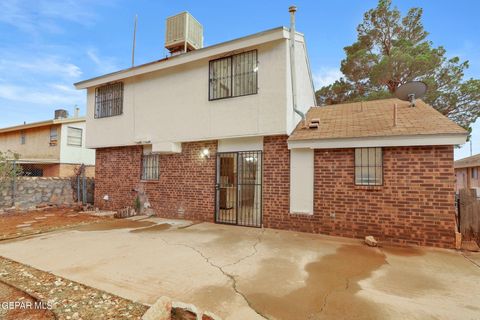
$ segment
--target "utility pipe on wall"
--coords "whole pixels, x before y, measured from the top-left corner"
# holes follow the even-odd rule
[[[296,83],[296,77],[295,54],[295,37],[296,33],[295,26],[295,13],[297,9],[295,5],[289,7],[290,17],[290,62],[291,72],[292,92],[292,96],[293,108],[294,112],[298,114],[302,119],[304,127],[307,124],[305,123],[306,119],[305,114],[297,108],[297,103],[296,90],[297,92]]]

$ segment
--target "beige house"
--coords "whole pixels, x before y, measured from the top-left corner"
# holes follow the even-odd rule
[[[456,189],[457,193],[460,189],[468,188],[469,189],[476,189],[479,196],[480,196],[480,180],[479,176],[480,168],[480,154],[475,155],[455,161],[456,185]]]
[[[0,129],[0,151],[5,152],[10,151],[18,154],[20,158],[16,162],[21,165],[23,170],[23,174],[29,176],[40,176],[51,177],[53,176],[64,177],[72,176],[77,168],[82,164],[86,165],[87,169],[87,175],[94,176],[95,155],[95,151],[85,147],[85,118],[76,116],[68,119],[66,110],[56,110],[54,119],[38,122],[19,125]]]

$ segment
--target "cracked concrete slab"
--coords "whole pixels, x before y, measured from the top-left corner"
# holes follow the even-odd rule
[[[0,254],[7,257],[136,301],[152,304],[161,296],[168,296],[176,300],[194,304],[201,310],[208,310],[226,319],[406,319],[436,319],[440,318],[457,319],[473,318],[480,313],[476,298],[480,293],[480,269],[460,254],[452,251],[428,249],[371,248],[363,245],[360,241],[275,230],[238,227],[205,223],[197,224],[157,218],[150,218],[137,221],[108,224],[91,228],[81,228],[0,244]]]

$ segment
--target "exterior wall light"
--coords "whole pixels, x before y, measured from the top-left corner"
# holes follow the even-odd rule
[[[204,148],[201,153],[202,158],[210,158],[210,153],[208,148]]]

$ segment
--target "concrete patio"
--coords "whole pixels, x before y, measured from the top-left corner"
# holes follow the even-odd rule
[[[164,295],[183,302],[192,303],[201,309],[208,310],[226,319],[475,319],[480,315],[478,300],[480,293],[480,269],[475,263],[480,258],[472,255],[468,259],[454,251],[419,248],[369,248],[359,241],[268,229],[247,228],[206,223],[194,224],[184,221],[149,218],[140,220],[114,220],[14,241],[5,241],[0,244],[0,255],[133,300],[151,304]]]

